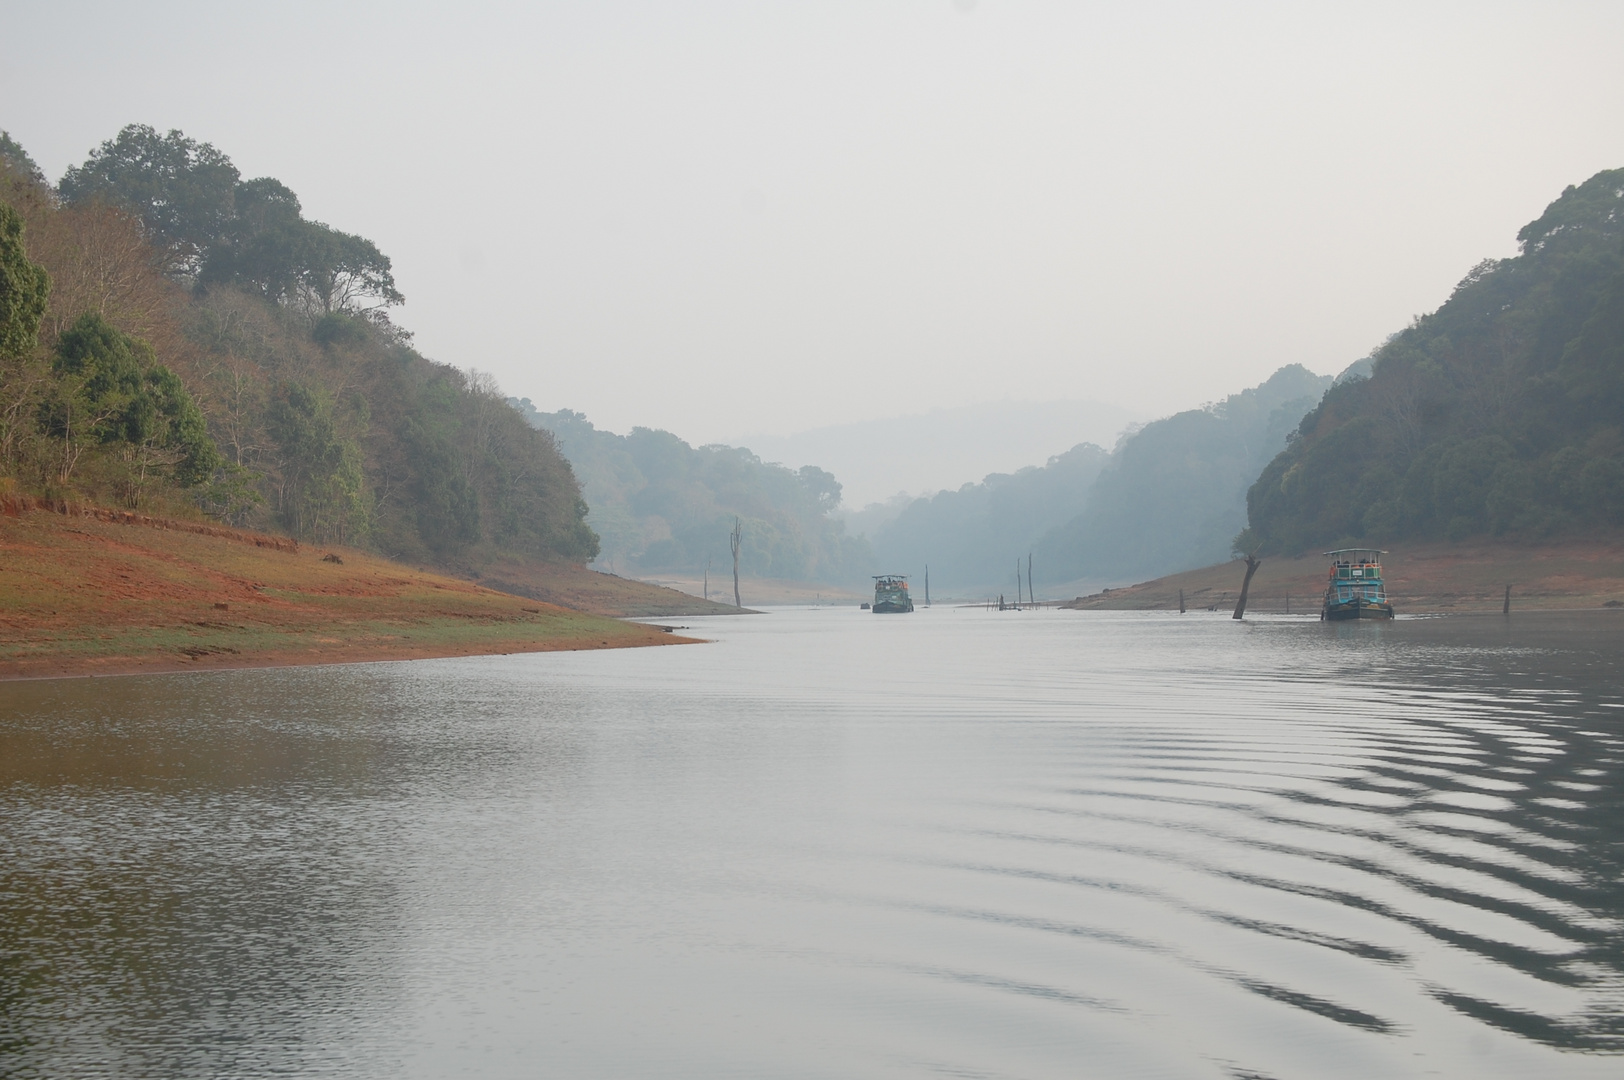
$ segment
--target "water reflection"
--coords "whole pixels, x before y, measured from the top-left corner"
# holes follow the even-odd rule
[[[0,725],[0,1075],[1059,1076],[1615,1075],[1624,1045],[1624,866],[1620,866],[1621,619],[1535,616],[1324,626],[1301,620],[935,610],[901,621],[822,610],[716,622],[717,645],[679,649],[5,686]]]

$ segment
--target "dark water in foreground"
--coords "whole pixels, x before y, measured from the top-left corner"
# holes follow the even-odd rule
[[[0,1075],[162,1077],[1341,1077],[1624,1076],[1624,614],[1466,618],[1333,627],[1302,620],[1057,612],[998,613],[940,608],[896,618],[826,608],[700,623],[712,646],[0,686]]]

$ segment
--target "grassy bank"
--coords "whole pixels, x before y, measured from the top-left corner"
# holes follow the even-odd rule
[[[690,640],[590,611],[572,610],[349,550],[297,546],[286,540],[214,527],[109,514],[90,516],[35,510],[0,514],[0,677],[12,678],[403,659],[497,653],[658,645]],[[628,590],[612,590],[625,608],[635,599]],[[583,568],[565,568],[563,579],[592,574]]]
[[[1559,609],[1624,605],[1624,542],[1593,541],[1542,545],[1478,542],[1462,544],[1430,543],[1395,549],[1382,558],[1389,592],[1399,612],[1500,611],[1506,585],[1512,585],[1512,608]],[[1244,565],[1233,561],[1075,599],[1063,607],[1108,610],[1176,609],[1181,588],[1189,608],[1233,609],[1244,573]],[[1292,611],[1317,611],[1325,584],[1328,560],[1317,552],[1265,559],[1252,582],[1248,610],[1267,612]]]

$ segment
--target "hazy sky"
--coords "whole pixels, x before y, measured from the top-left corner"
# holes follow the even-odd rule
[[[1008,398],[1100,398],[1149,415],[1221,397],[1292,361],[1336,371],[1445,296],[1477,259],[1513,253],[1515,231],[1568,185],[1624,160],[1624,3],[1109,4],[944,0],[793,3],[345,4],[74,4],[61,1],[11,9],[0,77],[0,120],[54,178],[129,121],[178,128],[229,153],[246,176],[275,175],[298,192],[309,216],[374,239],[392,259],[408,303],[396,316],[432,358],[494,372],[506,389],[545,408],[576,407],[604,427],[663,426],[697,442]]]

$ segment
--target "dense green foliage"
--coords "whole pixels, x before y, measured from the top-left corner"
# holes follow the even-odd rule
[[[364,545],[390,555],[469,570],[509,556],[590,560],[598,548],[574,474],[549,435],[526,424],[490,379],[425,359],[381,311],[399,301],[386,259],[371,242],[303,219],[295,194],[270,177],[242,182],[227,156],[205,143],[132,125],[50,190],[14,143],[0,148],[0,479],[43,493],[176,511],[192,506],[236,524],[281,528],[299,538]]]
[[[1374,354],[1371,378],[1339,382],[1303,420],[1286,449],[1267,465],[1248,495],[1250,527],[1236,545],[1268,552],[1422,538],[1460,539],[1479,534],[1566,535],[1624,525],[1624,170],[1612,170],[1568,189],[1518,235],[1520,255],[1475,266],[1443,306],[1394,337]]]
[[[20,215],[9,206],[0,204],[0,359],[15,359],[27,355],[37,343],[39,325],[45,311],[50,282],[45,268],[29,260],[23,242],[23,223]]]
[[[1259,385],[1201,409],[1190,410],[1153,422],[1122,440],[1091,490],[1087,505],[1078,516],[1051,531],[1037,544],[1037,577],[1053,582],[1078,580],[1107,581],[1149,577],[1214,563],[1229,557],[1232,539],[1245,522],[1245,493],[1261,468],[1282,448],[1287,436],[1332,380],[1290,364]]]
[[[1012,599],[1015,560],[1024,560],[1044,534],[1077,516],[1087,503],[1090,491],[1111,456],[1103,449],[1087,442],[1050,459],[1044,466],[1031,466],[1010,474],[991,474],[982,481],[912,501],[891,521],[875,530],[872,540],[878,569],[918,576],[928,564],[932,587],[937,593],[992,588],[1007,580]],[[1038,567],[1039,576],[1052,579]]]
[[[150,346],[116,329],[95,313],[86,313],[57,341],[50,370],[54,378],[39,404],[39,432],[47,441],[61,446],[57,481],[66,485],[88,449],[105,451],[104,469],[122,463],[120,481],[126,501],[137,504],[147,483],[164,477],[180,488],[192,488],[207,481],[222,462],[198,407],[175,374],[157,362]]]
[[[567,410],[542,414],[527,399],[514,403],[534,426],[552,432],[582,481],[591,513],[590,521],[604,542],[600,563],[619,571],[700,573],[710,563],[714,574],[732,571],[728,537],[736,517],[744,524],[740,569],[753,576],[804,580],[853,581],[870,572],[867,543],[845,536],[842,523],[830,514],[840,503],[841,486],[830,473],[811,465],[795,470],[762,461],[746,449],[717,446],[694,447],[668,432],[636,427],[626,436],[596,429],[582,414]]]

